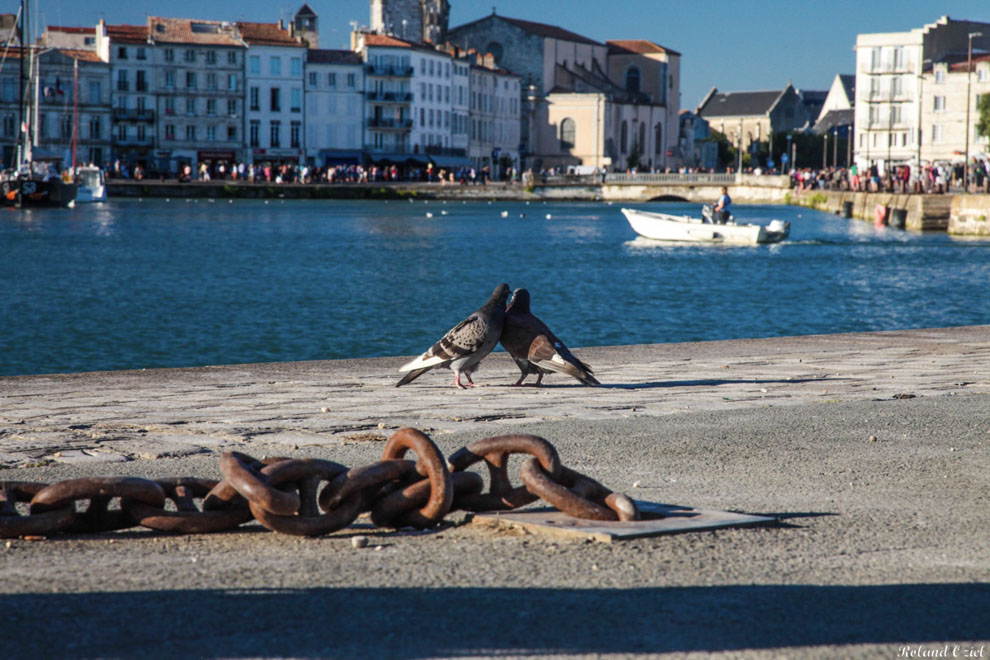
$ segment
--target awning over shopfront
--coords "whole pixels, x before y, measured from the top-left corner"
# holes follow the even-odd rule
[[[398,153],[373,153],[369,154],[372,161],[377,164],[386,163],[400,165],[398,164],[426,165],[429,161],[428,157],[420,154]]]
[[[429,156],[430,159],[436,167],[450,168],[469,167],[472,165],[471,161],[467,157],[455,156]]]
[[[340,150],[324,149],[319,151],[319,161],[323,166],[346,165],[356,165],[361,163],[363,159],[363,152],[359,150]]]

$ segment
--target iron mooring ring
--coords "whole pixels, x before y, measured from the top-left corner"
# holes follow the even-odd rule
[[[245,501],[244,507],[212,510],[201,510],[196,507],[195,499],[205,499],[217,486],[220,482],[213,480],[188,477],[172,478],[155,480],[164,491],[167,499],[175,503],[177,511],[167,510],[161,507],[155,507],[136,500],[124,500],[122,505],[125,512],[139,525],[154,530],[177,533],[206,533],[223,531],[235,528],[253,518],[252,514]]]
[[[461,472],[474,464],[484,460],[489,470],[490,484],[488,492],[458,497],[459,506],[474,512],[514,509],[534,502],[539,498],[528,491],[525,486],[513,487],[508,474],[508,455],[513,454],[528,454],[536,458],[545,471],[555,478],[559,477],[562,467],[557,451],[549,442],[539,436],[524,434],[510,434],[491,437],[473,442],[454,453],[449,460],[451,472]]]
[[[0,538],[16,538],[22,536],[44,536],[61,530],[69,526],[75,518],[75,509],[74,502],[68,502],[64,506],[47,512],[22,515],[17,511],[16,503],[29,503],[34,495],[49,485],[44,483],[15,481],[0,482]]]
[[[534,457],[524,463],[519,473],[529,491],[561,511],[576,518],[604,521],[618,521],[627,522],[640,519],[639,512],[632,500],[623,494],[613,492],[588,477],[568,468],[563,468],[559,482],[552,479],[541,467]]]
[[[455,493],[452,478],[442,455],[435,443],[427,436],[418,430],[410,428],[398,429],[389,439],[383,451],[382,460],[401,459],[410,450],[416,453],[418,459],[416,465],[417,472],[426,476],[429,484],[429,497],[425,504],[417,511],[407,513],[404,517],[404,524],[416,527],[427,528],[436,525],[451,509]],[[373,521],[377,518],[382,521],[393,512],[390,506],[383,504],[380,508],[377,503],[372,514]],[[386,500],[388,496],[379,501],[380,504]],[[385,522],[387,527],[392,522]]]
[[[318,459],[292,459],[267,466],[261,471],[270,487],[284,487],[293,485],[298,489],[300,504],[298,512],[293,515],[280,515],[272,513],[255,502],[250,500],[250,508],[256,519],[267,528],[280,533],[311,537],[324,535],[348,526],[358,517],[363,504],[363,491],[352,493],[336,507],[324,512],[319,507],[319,487],[321,483],[331,481],[348,471],[347,467],[330,461]]]

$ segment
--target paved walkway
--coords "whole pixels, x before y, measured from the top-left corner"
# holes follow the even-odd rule
[[[713,411],[990,391],[990,326],[958,328],[581,349],[576,353],[593,367],[604,388],[588,388],[560,375],[546,377],[543,388],[511,387],[519,372],[504,352],[487,358],[476,378],[479,387],[461,392],[451,387],[449,370],[430,372],[403,388],[394,388],[402,358],[223,366],[219,367],[0,378],[0,468],[46,463],[110,462],[218,452],[255,445],[271,450],[333,445],[385,436],[399,427],[411,426],[435,435],[472,430],[494,435],[528,423],[567,420],[613,420],[706,410]]]

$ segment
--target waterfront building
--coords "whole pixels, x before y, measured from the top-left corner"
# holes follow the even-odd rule
[[[771,136],[777,133],[801,129],[809,125],[811,118],[797,91],[790,83],[782,90],[730,92],[719,92],[714,86],[700,103],[697,113],[709,122],[710,127],[725,136],[732,145],[751,153],[756,153],[760,142],[769,142]]]
[[[817,135],[830,136],[832,143],[825,141],[825,146],[831,148],[831,153],[826,153],[826,163],[830,160],[833,165],[846,165],[850,163],[851,145],[855,115],[854,105],[855,101],[855,76],[851,74],[837,74],[829,90],[818,116],[814,121],[813,130]]]
[[[456,46],[492,55],[496,66],[520,76],[520,147],[525,167],[542,168],[666,167],[675,164],[669,154],[676,145],[679,102],[679,54],[650,42],[615,41],[609,46],[556,26],[500,16],[494,13],[489,16],[449,30],[446,38]],[[623,76],[629,75],[614,81],[610,75]],[[647,94],[647,85],[655,91]]]
[[[922,145],[922,160],[943,163],[961,163],[965,158],[967,143],[966,129],[967,123],[966,108],[969,95],[969,123],[968,150],[971,159],[990,160],[990,150],[987,137],[978,135],[976,129],[978,118],[978,104],[981,97],[990,93],[990,53],[982,52],[969,57],[968,53],[954,53],[937,60],[924,75],[924,93],[922,99],[922,131],[929,136]]]
[[[96,29],[90,27],[48,26],[40,38],[40,45],[51,48],[55,48],[96,51]]]
[[[47,49],[39,54],[37,59],[39,82],[37,136],[33,157],[59,158],[63,168],[91,163],[102,165],[105,157],[111,153],[110,66],[99,58],[95,51],[71,49]]]
[[[112,125],[110,129],[112,145],[108,159],[131,172],[138,165],[147,170],[155,159],[155,115],[156,84],[152,74],[153,62],[151,55],[152,48],[147,25],[107,25],[102,19],[96,27],[95,49],[100,59],[110,64],[111,84]]]
[[[680,112],[678,148],[682,167],[691,169],[698,168],[709,170],[718,167],[718,143],[711,138],[709,125],[707,121],[693,112],[685,109]]]
[[[298,37],[293,37],[280,21],[276,24],[240,22],[236,23],[239,35],[248,48],[246,56],[245,83],[247,91],[247,162],[276,166],[299,163],[304,155],[304,108],[303,99],[306,47]]]
[[[990,23],[954,20],[945,15],[933,23],[905,32],[858,34],[856,42],[856,89],[854,146],[856,163],[861,169],[875,162],[882,171],[897,165],[940,159],[961,161],[966,150],[966,137],[969,132],[971,152],[974,139],[976,118],[971,104],[967,127],[965,92],[949,91],[948,76],[949,67],[962,61],[964,68],[970,45],[977,56],[990,50]],[[970,103],[976,102],[971,94]]]
[[[310,48],[307,52],[305,91],[306,103],[305,116],[306,160],[309,164],[323,167],[335,165],[359,165],[362,159],[364,118],[364,67],[360,54],[347,50],[323,50]]]
[[[493,57],[489,54],[484,56],[476,55],[469,69],[469,111],[468,115],[469,143],[468,157],[476,169],[487,168],[493,178],[502,179],[509,168],[518,166],[518,148],[520,136],[520,80],[518,76],[495,67]]]
[[[476,54],[462,53],[455,48],[451,48],[447,51],[452,55],[451,96],[451,148],[454,153],[467,154],[470,144],[470,105],[471,67],[476,61]]]

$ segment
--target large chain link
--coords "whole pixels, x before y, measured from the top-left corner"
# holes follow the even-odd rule
[[[362,512],[370,512],[371,521],[379,527],[427,529],[438,525],[451,510],[486,511],[515,509],[541,499],[576,518],[609,521],[628,521],[640,518],[634,502],[630,498],[562,465],[555,447],[539,436],[518,434],[489,437],[464,446],[445,461],[436,444],[422,432],[407,427],[394,433],[386,444],[381,461],[352,469],[328,460],[277,457],[260,460],[239,452],[228,452],[219,459],[223,481],[184,477],[154,480],[130,477],[90,477],[49,484],[17,481],[0,481],[0,538],[41,537],[61,532],[96,533],[140,526],[171,533],[208,533],[232,529],[253,519],[272,531],[301,536],[320,536],[350,526]],[[508,460],[511,454],[529,454],[519,470],[523,485],[515,487],[509,481]],[[485,493],[482,475],[464,470],[483,460],[489,469],[489,489]],[[410,450],[418,460],[403,459]],[[119,508],[109,507],[117,499]]]

